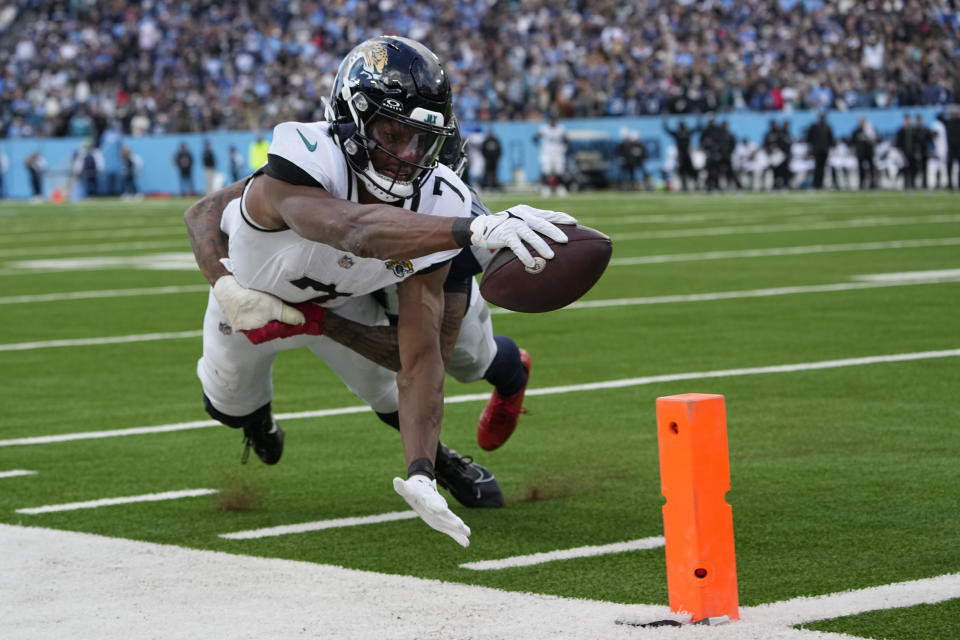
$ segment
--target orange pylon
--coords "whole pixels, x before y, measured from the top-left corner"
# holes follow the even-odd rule
[[[693,622],[726,615],[731,620],[739,619],[737,582],[733,530],[732,508],[724,499],[730,488],[729,460],[724,399],[722,395],[690,393],[656,398],[662,494],[666,497],[663,513],[668,588],[671,611],[691,614]]]

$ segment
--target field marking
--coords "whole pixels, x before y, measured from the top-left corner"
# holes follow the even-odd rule
[[[941,270],[930,270],[888,273],[866,274],[856,276],[856,279],[873,282],[910,282],[927,279],[931,277],[935,277],[945,279],[960,278],[960,269],[945,269]]]
[[[184,244],[185,238],[163,241],[105,243],[82,245],[31,247],[21,247],[10,249],[0,249],[0,258],[7,257],[44,255],[60,255],[72,252],[85,253],[105,251],[124,251],[153,249],[167,247],[174,245],[179,247]]]
[[[805,285],[734,291],[713,292],[696,294],[683,294],[632,298],[578,301],[560,309],[559,311],[629,306],[700,302],[815,293],[823,293],[860,290],[889,287],[960,282],[960,276],[940,276],[936,275],[925,277],[918,277],[908,280],[885,280],[859,281],[819,285]],[[501,308],[491,308],[490,312],[493,316],[519,313]]]
[[[133,343],[163,340],[195,338],[202,337],[202,330],[161,333],[139,334],[120,336],[94,338],[58,340],[0,344],[0,352],[9,351],[16,351],[53,348]]]
[[[253,539],[303,533],[329,529],[358,526],[418,518],[417,512],[411,510],[404,511],[388,512],[369,516],[341,518],[287,525],[282,525],[264,528],[219,534],[220,538],[235,540]]]
[[[635,265],[695,261],[800,255],[836,252],[847,252],[931,247],[960,245],[960,237],[931,239],[900,240],[876,242],[832,244],[774,248],[670,254],[617,258],[610,259],[610,266],[631,266]]]
[[[36,475],[37,471],[14,469],[16,470],[0,471],[0,478],[7,478],[25,476],[32,475]]]
[[[0,248],[7,244],[21,245],[31,239],[22,237],[16,238],[10,236],[38,235],[38,239],[46,240],[45,246],[49,246],[49,241],[52,235],[56,234],[55,239],[60,240],[68,236],[72,240],[87,238],[101,239],[112,238],[125,238],[141,236],[176,235],[181,239],[187,234],[184,225],[156,227],[144,227],[132,225],[123,228],[99,229],[80,228],[70,229],[59,228],[54,231],[46,230],[26,230],[5,232],[0,240]]]
[[[671,238],[704,237],[728,235],[806,231],[887,226],[906,226],[960,222],[960,214],[944,214],[912,218],[900,217],[880,217],[858,218],[840,221],[831,221],[797,224],[782,224],[738,225],[718,227],[692,228],[642,232],[610,233],[610,237],[617,240],[662,239]]]
[[[37,514],[95,508],[124,504],[161,501],[208,495],[218,492],[213,489],[193,489],[189,490],[173,491],[113,498],[108,498],[86,501],[17,509],[15,513],[30,514]]]
[[[136,296],[177,294],[188,293],[209,292],[210,285],[198,285],[168,286],[146,288],[80,291],[56,293],[0,297],[0,305],[7,304],[18,304],[25,303],[32,304],[42,302],[59,302],[69,300],[98,299]]]
[[[902,608],[925,604],[932,604],[960,597],[960,572],[928,578],[901,582],[818,596],[802,597],[747,608],[751,617],[767,624],[792,625],[847,616],[882,609]]]
[[[749,290],[618,299],[577,301],[559,311],[614,307],[697,302],[766,297],[799,294],[836,292],[900,286],[908,286],[960,282],[960,274],[951,270],[930,271],[928,276],[917,275],[908,279],[882,279],[878,273],[872,276],[873,280],[820,285],[807,285]],[[202,337],[202,330],[78,339],[69,339],[0,344],[0,352],[84,346],[132,343],[172,339],[182,339]],[[513,314],[517,312],[499,308],[491,308],[489,312],[493,315]]]
[[[505,591],[485,587],[277,558],[257,557],[45,528],[0,524],[0,548],[10,550],[0,580],[0,594],[19,594],[18,606],[10,606],[4,628],[38,637],[86,637],[95,632],[103,640],[125,640],[131,637],[200,637],[213,627],[226,637],[295,637],[306,628],[323,629],[325,637],[450,638],[452,620],[473,637],[539,640],[629,640],[641,637],[650,640],[859,640],[854,636],[793,628],[789,626],[876,610],[937,603],[960,596],[960,573],[740,608],[741,620],[714,627],[695,626],[639,629],[614,624],[618,620],[651,621],[676,617],[665,604],[629,604]],[[84,614],[64,617],[63,602]],[[270,616],[250,616],[250,610],[270,610]],[[130,588],[130,576],[137,576],[136,590]],[[323,597],[324,607],[316,608],[318,593]]]
[[[808,371],[887,363],[904,362],[960,356],[960,348],[952,349],[851,358],[813,362],[658,375],[526,390],[526,396],[541,396],[586,391],[603,390],[679,381]],[[37,436],[0,440],[0,447],[59,443],[80,440],[171,432],[217,426],[221,424],[213,420],[87,432],[82,432],[43,436]],[[369,408],[365,405],[277,414],[277,420],[286,420],[332,416],[368,412]],[[489,400],[488,392],[446,397],[444,403],[449,404]]]
[[[46,273],[57,272],[70,272],[84,270],[134,269],[150,271],[183,271],[198,272],[196,260],[191,252],[164,252],[159,253],[113,256],[97,256],[62,258],[40,259],[17,261],[7,263],[8,270],[0,272],[0,275],[23,275],[34,272]]]
[[[665,540],[663,536],[649,537],[597,546],[583,546],[574,548],[489,560],[471,562],[460,564],[459,567],[478,571],[491,570],[530,566],[555,561],[603,555],[658,548],[665,546]]]
[[[610,261],[610,266],[629,266],[678,262],[816,254],[823,253],[919,248],[960,245],[960,237],[945,238],[803,246],[745,250],[717,251],[615,258]],[[191,252],[182,253],[116,257],[28,261],[14,264],[24,268],[42,268],[53,267],[52,271],[70,271],[70,264],[79,269],[94,269],[106,267],[127,267],[160,270],[192,270],[197,267]],[[70,292],[2,297],[0,304],[28,303],[160,294],[201,292],[209,289],[208,285],[190,285],[147,288]],[[867,276],[853,276],[859,279],[867,279]]]

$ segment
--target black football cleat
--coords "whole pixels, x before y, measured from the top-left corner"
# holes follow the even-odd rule
[[[252,447],[258,457],[266,464],[273,465],[279,461],[283,452],[284,438],[284,432],[272,418],[267,422],[261,422],[260,424],[244,426],[245,448],[241,461],[245,464],[249,456],[249,451]]]
[[[446,490],[464,506],[472,508],[498,508],[503,506],[504,502],[503,494],[496,479],[488,469],[478,464],[470,456],[461,456],[455,451],[440,442],[436,456],[435,471],[437,483]]]

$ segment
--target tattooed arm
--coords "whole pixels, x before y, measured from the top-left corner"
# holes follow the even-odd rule
[[[392,371],[398,371],[400,367],[398,347],[398,333],[395,326],[370,326],[348,320],[328,310],[323,319],[323,334],[355,351],[370,360]],[[445,364],[448,362],[458,337],[460,326],[466,311],[468,300],[468,293],[445,291],[444,296],[444,307],[440,332],[441,352]]]
[[[185,213],[184,218],[194,255],[200,270],[212,286],[221,277],[229,273],[220,262],[220,258],[228,256],[228,236],[220,230],[220,222],[224,208],[232,200],[241,196],[245,181],[238,181],[205,197],[191,206]]]

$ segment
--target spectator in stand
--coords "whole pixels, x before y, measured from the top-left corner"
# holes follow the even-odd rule
[[[205,194],[211,193],[220,186],[215,186],[216,170],[216,158],[209,140],[205,140],[201,158],[204,170],[204,182]]]
[[[243,155],[237,150],[235,146],[231,145],[229,148],[229,159],[232,183],[240,180],[243,176],[247,175],[246,164]]]
[[[639,171],[646,189],[650,189],[650,183],[645,165],[647,157],[647,149],[635,131],[627,130],[622,133],[622,138],[617,147],[617,154],[620,160],[621,172],[621,188],[633,190],[637,188],[636,173]]]
[[[95,146],[92,140],[88,140],[83,151],[80,155],[80,162],[81,164],[79,173],[84,189],[84,193],[85,197],[95,197],[99,195],[99,188],[100,176],[104,168],[104,159],[102,154],[99,149]]]
[[[902,155],[905,164],[902,170],[903,176],[903,186],[904,190],[910,190],[915,188],[915,180],[918,167],[916,159],[920,154],[918,147],[920,143],[916,138],[916,134],[909,115],[905,114],[903,120],[903,126],[897,131],[895,145]]]
[[[31,200],[33,202],[38,202],[42,201],[44,192],[43,175],[46,169],[47,165],[45,158],[41,154],[37,151],[25,157],[24,164],[29,174],[33,194]]]
[[[174,165],[176,166],[179,176],[180,192],[181,196],[186,196],[195,195],[192,173],[193,157],[191,153],[187,147],[186,143],[181,143],[178,151],[173,158]]]
[[[487,133],[482,142],[481,149],[484,170],[483,174],[482,187],[486,189],[495,189],[499,188],[497,174],[502,151],[501,143],[494,133],[492,128],[488,128]]]
[[[948,109],[948,116],[943,118],[946,131],[947,149],[947,161],[946,165],[947,181],[948,186],[952,191],[954,188],[953,176],[954,172],[954,165],[958,165],[958,169],[960,169],[960,111],[955,104]],[[960,173],[958,173],[958,183],[960,183]]]
[[[265,141],[261,134],[257,134],[256,140],[250,144],[248,154],[249,168],[251,172],[255,171],[266,164],[268,155],[269,143]]]
[[[9,159],[7,155],[0,148],[0,199],[3,199],[5,196],[4,177],[9,167]]]
[[[566,156],[568,137],[565,128],[558,123],[556,116],[551,116],[547,124],[541,126],[533,141],[540,144],[540,162],[544,185],[542,196],[556,194],[564,196],[568,193],[563,181],[563,177],[566,167]]]
[[[142,169],[142,159],[128,147],[124,145],[121,149],[122,173],[122,198],[125,200],[137,200],[142,199],[142,194],[140,194],[137,186],[136,179]]]
[[[808,151],[812,156],[814,161],[813,180],[813,189],[823,190],[825,169],[830,151],[835,143],[833,131],[827,120],[825,113],[821,112],[817,120],[807,129],[806,141],[808,145]]]
[[[916,170],[921,173],[922,180],[921,184],[923,189],[928,189],[929,185],[928,180],[928,160],[930,156],[933,137],[931,131],[924,125],[921,114],[916,114],[914,119],[915,153],[914,159],[916,166]]]
[[[681,183],[683,192],[688,190],[688,178],[692,183],[692,187],[696,190],[698,179],[698,172],[694,167],[691,155],[691,136],[699,130],[691,130],[687,129],[686,125],[682,120],[678,125],[676,129],[672,130],[664,123],[663,126],[664,131],[674,139],[676,145],[677,155],[677,175]]]
[[[877,189],[877,170],[874,159],[877,136],[872,126],[866,118],[860,118],[858,126],[851,135],[851,139],[857,160],[859,183],[860,190]]]

